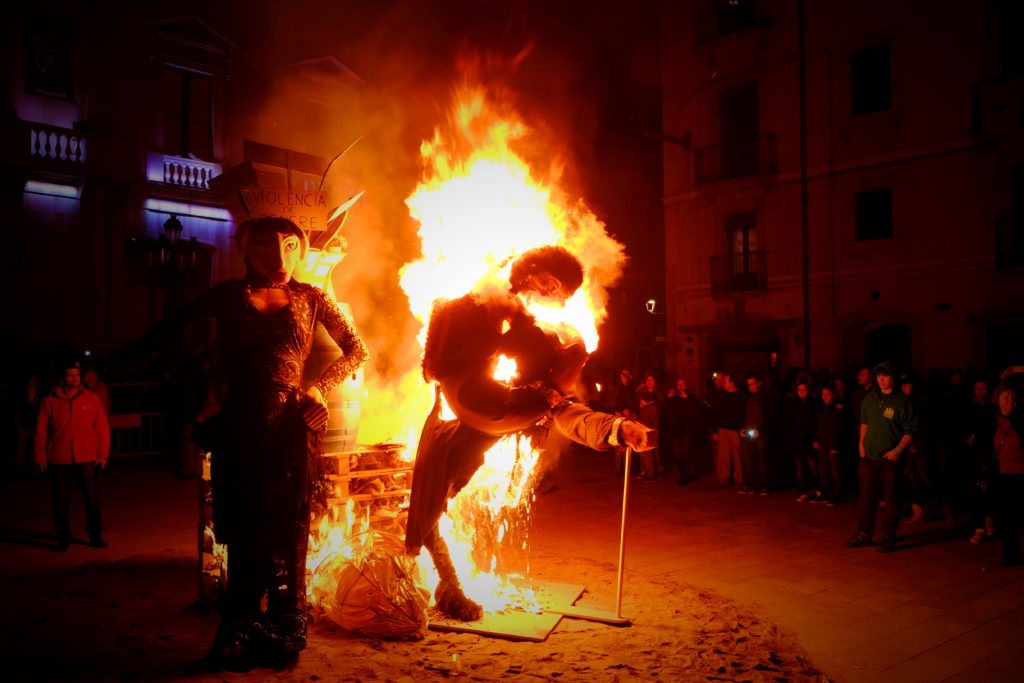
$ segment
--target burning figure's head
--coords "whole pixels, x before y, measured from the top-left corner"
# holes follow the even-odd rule
[[[513,294],[533,295],[539,298],[563,302],[573,295],[583,282],[583,269],[579,260],[563,247],[557,246],[543,246],[525,252],[512,265],[509,279],[512,286],[511,290]]]

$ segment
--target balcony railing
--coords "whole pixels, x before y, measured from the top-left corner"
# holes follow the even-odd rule
[[[766,255],[765,250],[712,256],[710,261],[711,271],[711,290],[713,296],[741,292],[767,290],[767,278]]]
[[[772,133],[761,133],[758,137],[757,144],[742,145],[721,143],[697,148],[695,155],[695,179],[697,185],[704,185],[738,178],[767,175],[774,175],[777,171],[776,151],[778,138]]]
[[[73,130],[60,128],[39,123],[29,123],[30,157],[84,164],[86,159],[87,140],[83,134]]]
[[[202,161],[154,152],[150,152],[148,156],[147,169],[147,177],[150,181],[159,182],[189,190],[202,191],[209,191],[209,182],[211,178],[221,174],[222,168],[220,164]]]
[[[61,127],[39,122],[19,120],[5,130],[4,143],[10,140],[10,144],[0,145],[0,163],[17,165],[35,172],[55,173],[70,177],[89,178],[99,178],[129,182],[138,177],[138,150],[130,139],[108,133]]]

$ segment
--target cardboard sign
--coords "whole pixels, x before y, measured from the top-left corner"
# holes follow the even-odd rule
[[[305,231],[322,231],[327,229],[327,214],[328,210],[325,192],[278,189],[252,189],[244,192],[251,217],[276,216],[290,219]]]

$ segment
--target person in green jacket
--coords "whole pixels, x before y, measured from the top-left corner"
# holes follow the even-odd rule
[[[891,363],[885,361],[874,368],[871,377],[872,389],[861,402],[859,450],[860,514],[857,532],[844,543],[848,547],[861,547],[873,544],[872,535],[875,525],[875,515],[880,499],[885,501],[882,536],[876,550],[885,554],[894,550],[901,509],[898,497],[898,486],[903,467],[903,455],[919,425],[910,398],[893,388],[895,384]]]

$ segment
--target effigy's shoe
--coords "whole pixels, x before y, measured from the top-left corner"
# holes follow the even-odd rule
[[[481,605],[469,599],[458,584],[442,581],[435,590],[436,608],[446,616],[459,621],[476,621],[482,618],[483,610]]]

